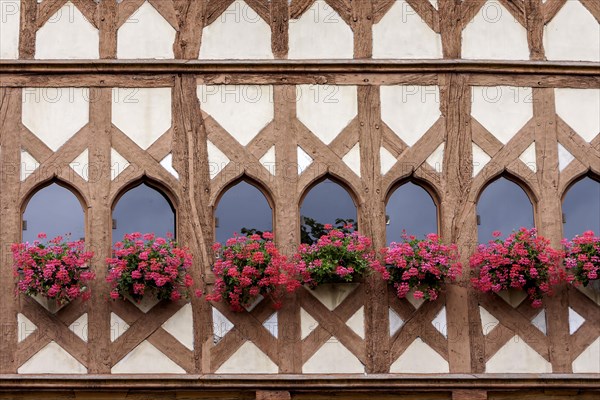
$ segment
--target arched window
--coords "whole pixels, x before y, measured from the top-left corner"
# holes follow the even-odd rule
[[[38,234],[44,232],[49,240],[57,236],[63,236],[70,235],[70,240],[76,240],[83,239],[85,235],[84,218],[84,210],[81,203],[74,193],[68,189],[56,183],[53,183],[48,186],[44,187],[36,192],[29,201],[23,213],[22,240],[30,243],[37,239]]]
[[[600,232],[600,181],[594,179],[589,177],[585,177],[573,185],[567,192],[563,201],[563,207],[564,237],[570,239],[576,235],[592,229],[598,235]]]
[[[245,181],[240,181],[225,192],[219,201],[215,214],[216,240],[223,244],[236,233],[241,235],[250,233],[259,232],[272,231],[273,227],[272,223],[273,213],[270,205],[262,191],[255,186]]]
[[[480,197],[477,205],[478,227],[478,239],[480,243],[486,243],[493,238],[493,231],[500,231],[504,237],[508,236],[512,231],[517,230],[521,227],[525,227],[530,228],[534,226],[533,209],[532,203],[525,191],[517,184],[503,177],[501,177],[487,186],[484,190]]]
[[[329,179],[326,179],[309,190],[302,202],[300,211],[301,223],[301,239],[302,243],[311,243],[320,237],[323,233],[324,224],[331,224],[338,227],[348,224],[352,224],[356,230],[357,212],[356,206],[347,190],[335,182]]]
[[[114,243],[122,240],[125,234],[136,232],[145,233],[153,233],[159,237],[164,237],[168,234],[175,235],[175,212],[174,208],[166,196],[161,192],[145,183],[141,183],[125,192],[118,200],[113,209],[112,217],[113,221],[112,239]]]
[[[386,234],[388,244],[392,242],[401,240],[403,229],[409,235],[413,235],[418,238],[422,238],[429,233],[437,233],[438,229],[437,210],[436,204],[430,194],[421,186],[411,182],[407,182],[399,187],[393,192],[388,201],[386,207]]]

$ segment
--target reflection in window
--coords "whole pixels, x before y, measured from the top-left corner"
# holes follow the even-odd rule
[[[477,212],[479,221],[478,232],[478,239],[480,243],[486,243],[493,238],[493,231],[500,231],[504,237],[508,236],[512,231],[517,230],[521,227],[525,227],[530,228],[534,226],[533,213],[533,207],[529,198],[523,189],[515,183],[505,178],[501,178],[488,185],[481,195],[477,207]]]
[[[327,179],[312,188],[305,197],[302,203],[300,212],[301,218],[301,242],[311,244],[324,234],[324,224],[330,224],[340,228],[347,224],[352,225],[356,230],[357,212],[356,207],[350,195],[343,187],[329,179]]]
[[[411,182],[407,182],[395,190],[389,199],[386,208],[386,234],[388,244],[392,242],[397,242],[401,240],[403,229],[409,235],[413,235],[418,238],[422,238],[429,233],[437,233],[438,229],[437,218],[437,208],[431,196],[425,189],[418,185]]]
[[[237,184],[226,191],[220,199],[215,213],[216,239],[219,243],[224,243],[236,233],[239,234],[260,233],[266,231],[272,231],[272,210],[265,196],[258,188],[247,182],[242,181]]]
[[[586,177],[573,185],[566,194],[563,203],[564,233],[564,237],[570,239],[579,233],[579,235],[586,231],[591,230],[598,234],[600,233],[600,182],[591,178]]]
[[[112,235],[114,243],[122,240],[124,235],[128,233],[138,232],[143,233],[153,233],[157,236],[164,237],[168,234],[175,235],[175,213],[173,208],[164,194],[144,183],[143,183],[129,190],[120,197],[113,210],[113,228]]]
[[[83,239],[85,235],[84,220],[84,211],[80,202],[76,196],[69,190],[58,184],[54,183],[41,189],[35,193],[28,203],[23,215],[23,223],[22,240],[30,243],[37,239],[38,234],[42,232],[46,233],[48,240],[58,236],[65,236],[69,234],[72,240],[76,240]]]

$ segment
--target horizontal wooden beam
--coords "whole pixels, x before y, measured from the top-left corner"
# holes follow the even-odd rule
[[[38,60],[0,60],[0,73],[5,74],[120,74],[145,73],[150,74],[194,74],[219,73],[237,74],[258,73],[262,74],[285,73],[312,73],[316,74],[337,73],[487,73],[501,74],[508,73],[537,74],[600,75],[600,63],[586,62],[510,61],[483,61],[461,60],[360,60],[275,60],[257,61],[235,60],[213,61],[189,60],[97,60],[58,61]]]
[[[571,390],[575,389],[600,391],[600,381],[597,374],[432,374],[424,375],[412,374],[375,374],[367,376],[342,374],[326,375],[182,375],[85,375],[77,376],[55,375],[0,375],[0,392],[10,390],[29,391],[52,390],[88,390],[92,388],[97,391],[126,390],[263,390],[271,391],[316,390],[397,390],[448,391],[460,389],[501,390],[529,390],[534,389]]]

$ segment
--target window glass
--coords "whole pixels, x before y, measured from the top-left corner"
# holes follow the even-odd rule
[[[480,243],[486,243],[493,238],[493,231],[500,231],[504,237],[508,236],[512,231],[517,230],[521,227],[530,228],[534,226],[533,206],[529,198],[523,189],[515,183],[505,178],[500,178],[495,181],[486,187],[480,197],[477,207],[477,213],[479,217],[478,234],[478,239]]]
[[[323,227],[326,223],[341,227],[346,224],[352,224],[356,230],[357,212],[356,207],[349,193],[340,185],[329,179],[327,179],[312,188],[305,197],[302,203],[300,211],[301,221],[301,239],[302,243],[311,243],[323,234]]]
[[[134,232],[147,233],[153,233],[159,237],[164,237],[168,234],[175,235],[175,213],[173,208],[164,194],[144,183],[142,183],[123,194],[114,207],[112,216],[114,225],[112,231],[113,243],[117,242],[122,240],[125,234]]]
[[[35,193],[28,203],[23,215],[23,232],[22,230],[23,241],[32,242],[37,239],[38,234],[44,232],[49,240],[57,236],[63,236],[70,235],[71,240],[76,240],[83,239],[85,235],[84,220],[84,211],[80,202],[76,196],[68,189],[55,183],[41,189]]]
[[[386,234],[388,244],[392,242],[397,242],[401,240],[403,229],[409,235],[413,235],[418,238],[422,238],[429,233],[437,233],[438,229],[437,218],[437,208],[430,194],[422,187],[411,182],[407,182],[396,189],[390,197],[386,206]]]
[[[216,238],[218,242],[224,243],[236,233],[241,234],[245,234],[257,232],[272,231],[272,210],[264,194],[255,186],[242,180],[241,182],[232,187],[225,192],[219,201],[215,214]]]
[[[570,239],[577,235],[589,230],[593,230],[596,234],[600,234],[600,182],[590,178],[586,177],[574,184],[568,191],[565,196],[563,203],[564,225],[564,237]]]

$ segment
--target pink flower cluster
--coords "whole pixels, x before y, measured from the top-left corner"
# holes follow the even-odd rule
[[[380,265],[375,256],[375,252],[371,248],[372,244],[371,239],[357,232],[348,233],[338,229],[333,229],[332,225],[324,225],[327,233],[319,238],[313,245],[301,244],[294,258],[297,271],[300,275],[303,282],[313,288],[323,283],[351,282],[355,279],[363,276],[370,268],[377,269]],[[348,229],[353,228],[349,225]]]
[[[141,301],[145,294],[149,292],[160,300],[167,300],[176,301],[182,298],[188,298],[190,290],[193,284],[193,280],[188,270],[192,263],[192,256],[186,248],[178,247],[177,243],[170,237],[165,238],[157,237],[152,233],[142,234],[138,232],[125,235],[123,241],[114,244],[114,257],[106,260],[109,267],[107,279],[112,285],[110,297],[114,299],[130,297],[136,301]]]
[[[13,266],[14,275],[18,278],[17,285],[17,291],[29,295],[41,295],[47,298],[56,300],[61,304],[81,297],[85,300],[91,297],[87,282],[95,278],[94,272],[90,271],[87,264],[93,259],[93,253],[85,251],[85,241],[63,241],[63,237],[59,236],[45,243],[37,239],[33,244],[25,243],[16,243],[11,246],[14,261]],[[38,239],[46,239],[45,233],[39,233]]]
[[[409,236],[403,233],[403,241],[399,243],[394,242],[388,247],[383,249],[382,252],[387,269],[382,272],[383,278],[393,284],[399,298],[405,298],[410,290],[414,289],[413,296],[417,299],[423,299],[433,301],[437,299],[446,278],[455,279],[461,274],[461,265],[456,244],[448,245],[442,244],[437,234],[431,233],[423,240],[416,239],[415,236]]]
[[[563,244],[566,249],[565,262],[566,266],[570,273],[567,279],[571,282],[576,282],[587,286],[590,281],[598,280],[600,276],[600,237],[596,236],[593,231],[586,231],[580,237],[579,235],[572,239],[573,241],[563,240]]]
[[[260,296],[267,297],[272,300],[276,308],[281,306],[282,299],[286,292],[293,292],[300,286],[300,282],[297,280],[294,265],[288,261],[286,257],[280,253],[273,241],[273,236],[271,232],[266,232],[261,235],[256,234],[249,236],[235,236],[227,241],[224,247],[219,243],[213,244],[213,250],[219,253],[214,266],[213,271],[217,278],[212,293],[206,296],[206,300],[218,302],[222,300],[228,303],[231,309],[236,312],[241,312],[250,305]]]
[[[546,238],[537,235],[537,229],[520,228],[520,230],[513,233],[504,240],[499,239],[500,233],[495,231],[494,235],[497,239],[491,241],[487,244],[479,245],[477,252],[470,258],[470,267],[476,271],[477,277],[472,279],[472,283],[475,288],[483,292],[498,292],[512,288],[526,291],[535,308],[542,307],[542,297],[547,294],[552,295],[552,286],[560,282],[564,278],[563,273],[559,266],[561,253],[551,247],[549,242]]]

